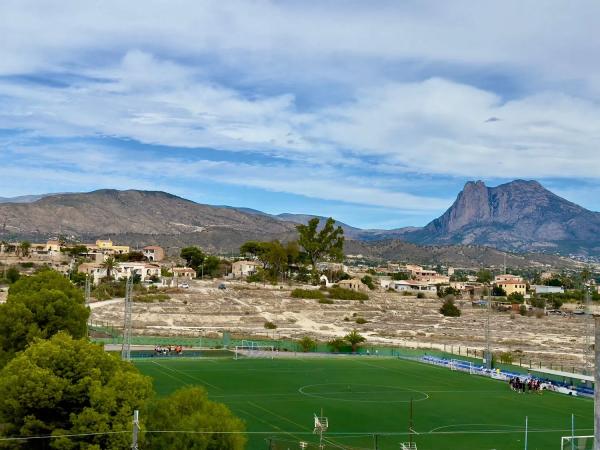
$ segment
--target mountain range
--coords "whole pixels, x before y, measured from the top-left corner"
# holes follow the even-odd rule
[[[136,246],[155,242],[170,247],[194,244],[219,252],[234,251],[248,239],[293,239],[296,233],[295,226],[318,216],[288,213],[273,215],[249,208],[203,205],[164,192],[131,190],[123,191],[105,189],[87,193],[51,194],[0,200],[0,238],[41,240],[58,234],[84,240],[109,236]],[[487,187],[482,181],[468,182],[447,211],[423,227],[409,227],[390,230],[362,229],[338,222],[349,241],[346,249],[357,249],[373,257],[389,257],[410,251],[414,253],[415,246],[429,246],[424,259],[431,257],[433,247],[463,246],[454,248],[456,255],[466,249],[490,247],[523,254],[530,253],[600,255],[600,213],[590,211],[554,194],[535,181],[516,180],[496,187]]]

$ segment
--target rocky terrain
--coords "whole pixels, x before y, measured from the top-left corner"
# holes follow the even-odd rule
[[[465,244],[486,245],[505,250],[524,252],[553,252],[590,254],[595,255],[600,253],[600,213],[587,210],[554,194],[535,181],[517,180],[500,186],[490,188],[480,181],[467,183],[452,206],[440,217],[434,220],[422,229],[406,234],[404,239],[421,244]]]
[[[226,330],[244,336],[265,336],[264,322],[271,321],[277,324],[277,336],[297,338],[307,335],[323,340],[343,336],[355,327],[368,338],[369,343],[408,347],[431,347],[465,353],[467,348],[480,351],[485,348],[485,325],[487,318],[487,310],[474,307],[467,301],[459,301],[463,316],[456,318],[445,318],[438,311],[442,301],[436,298],[423,299],[387,292],[372,292],[370,300],[364,302],[336,300],[334,304],[320,304],[315,300],[293,299],[287,286],[266,287],[249,285],[245,283],[229,284],[228,290],[218,290],[215,283],[195,281],[190,289],[174,295],[171,300],[163,303],[135,303],[133,320],[134,334],[154,336],[195,336],[209,335]],[[586,320],[579,316],[565,317],[560,316],[526,317],[505,312],[493,312],[490,318],[494,351],[510,351],[516,357],[527,363],[569,367],[582,367],[586,328]],[[111,323],[116,327],[122,327],[123,315],[123,300],[110,300],[92,304],[92,320]],[[367,324],[359,325],[355,321],[358,316],[367,319]]]

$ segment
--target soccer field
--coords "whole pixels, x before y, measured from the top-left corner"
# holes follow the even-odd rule
[[[420,450],[467,449],[508,450],[525,448],[525,417],[528,416],[528,449],[546,450],[559,449],[561,436],[571,435],[571,414],[575,415],[576,435],[593,435],[593,400],[546,392],[540,394],[521,394],[511,391],[506,383],[407,360],[366,357],[343,358],[281,359],[171,359],[149,358],[135,363],[143,373],[152,377],[158,394],[165,395],[185,385],[203,385],[212,399],[226,404],[247,423],[249,449],[268,449],[269,441],[274,449],[299,449],[301,441],[309,442],[309,449],[317,449],[318,436],[313,435],[313,415],[321,410],[329,420],[326,448],[399,449],[400,443],[409,441],[408,433],[411,398],[413,403],[414,440]]]

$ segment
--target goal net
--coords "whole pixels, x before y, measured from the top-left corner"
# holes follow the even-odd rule
[[[593,450],[594,446],[594,436],[562,436],[561,439],[561,450]]]
[[[242,357],[260,358],[274,359],[275,348],[274,346],[266,345],[260,345],[254,341],[249,341],[243,340],[240,346],[235,346],[235,354],[234,359],[238,359]]]
[[[472,374],[475,372],[473,363],[469,361],[460,360],[456,359],[452,359],[449,363],[449,368],[454,371],[460,371]]]

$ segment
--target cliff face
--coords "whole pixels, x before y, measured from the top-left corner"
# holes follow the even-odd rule
[[[408,236],[407,240],[423,244],[446,243],[487,245],[509,250],[520,251],[548,250],[565,252],[585,250],[584,253],[596,253],[600,247],[600,214],[585,209],[554,194],[535,181],[516,180],[490,189],[481,181],[467,183],[452,206],[440,217],[434,220],[422,229]]]

